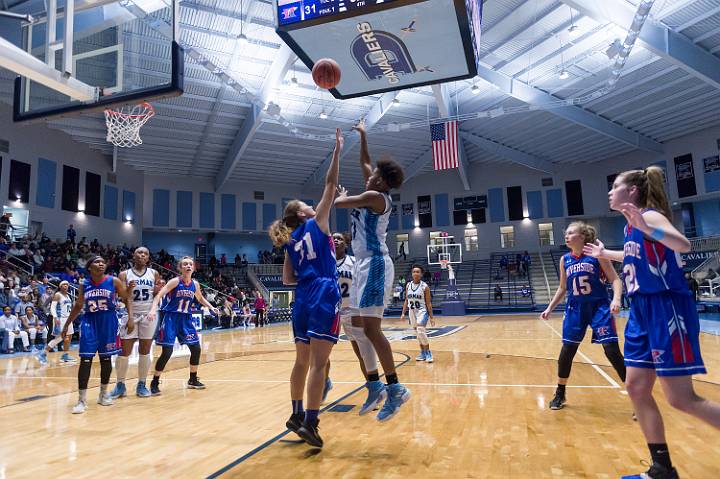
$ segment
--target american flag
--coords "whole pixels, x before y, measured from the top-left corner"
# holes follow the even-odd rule
[[[433,159],[433,165],[435,170],[442,170],[459,167],[458,138],[458,121],[454,120],[431,125],[431,135]]]

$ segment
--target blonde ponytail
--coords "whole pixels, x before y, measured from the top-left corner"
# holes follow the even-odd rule
[[[623,181],[628,187],[636,186],[638,191],[637,206],[644,208],[651,208],[657,210],[663,214],[668,220],[672,221],[672,214],[664,185],[665,183],[665,178],[663,169],[657,166],[651,166],[642,170],[633,170],[622,173]]]
[[[596,229],[592,226],[584,222],[580,221],[575,221],[568,225],[567,229],[576,228],[579,233],[583,235],[585,244],[595,244],[597,240],[597,233]]]
[[[301,200],[291,200],[287,205],[284,211],[283,219],[274,221],[270,226],[268,230],[268,234],[275,247],[282,247],[290,241],[292,231],[303,222],[298,215],[304,204]]]

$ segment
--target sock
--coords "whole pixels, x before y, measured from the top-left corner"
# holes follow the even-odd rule
[[[119,383],[124,383],[126,378],[127,370],[128,368],[129,358],[125,356],[117,356],[115,365],[116,369],[117,381]]]
[[[197,381],[197,372],[190,372],[190,381],[194,382]]]
[[[149,373],[150,368],[152,361],[152,354],[140,354],[138,364],[138,381],[144,383]]]
[[[303,401],[304,400],[292,400],[292,408],[293,414],[304,414]]]
[[[558,384],[557,387],[557,392],[563,395],[565,395],[566,387],[566,385],[562,384]]]
[[[78,391],[79,393],[79,400],[86,402],[87,392],[87,390],[86,389],[82,389]]]
[[[155,386],[159,385],[160,376],[158,375],[154,375],[152,381],[151,380],[151,385],[155,385]]]
[[[387,383],[388,385],[397,384],[398,382],[398,378],[396,373],[386,374]]]
[[[368,373],[368,382],[380,381],[379,380],[379,373],[377,372],[373,373]]]
[[[319,410],[311,410],[309,409],[305,411],[305,422],[311,424],[318,420]]]
[[[108,384],[101,384],[100,387],[100,393],[103,395],[107,394]]]
[[[652,459],[653,463],[657,463],[663,466],[668,469],[672,469],[672,465],[669,452],[668,447],[666,443],[662,443],[652,444],[648,443],[648,447],[651,454]]]

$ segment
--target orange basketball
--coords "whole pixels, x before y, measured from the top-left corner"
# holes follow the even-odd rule
[[[341,71],[339,65],[335,60],[328,58],[324,58],[316,61],[312,69],[312,77],[315,84],[321,88],[330,89],[337,86],[341,79]]]

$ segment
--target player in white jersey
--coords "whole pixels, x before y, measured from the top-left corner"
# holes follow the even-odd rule
[[[339,208],[352,208],[352,248],[356,258],[350,295],[350,306],[352,310],[352,326],[362,326],[378,355],[387,379],[387,387],[380,382],[378,375],[368,375],[368,398],[363,408],[370,410],[387,398],[376,418],[380,421],[389,420],[397,414],[401,405],[410,399],[410,391],[398,382],[391,345],[381,330],[381,322],[385,306],[391,298],[391,291],[394,278],[394,267],[385,241],[392,205],[389,191],[401,187],[404,179],[404,173],[400,165],[390,159],[381,159],[373,169],[368,149],[364,120],[353,128],[360,134],[361,146],[360,158],[361,168],[366,184],[366,192],[356,196],[349,196],[343,187],[334,204]]]
[[[365,334],[363,328],[359,326],[353,326],[351,321],[350,292],[353,280],[353,271],[355,263],[355,257],[347,254],[347,248],[350,238],[346,234],[334,233],[333,238],[335,244],[338,279],[342,300],[340,314],[340,320],[346,336],[350,342],[359,361],[361,370],[366,380],[369,374],[378,374],[376,353],[370,341]],[[332,382],[327,378],[323,400],[332,386]],[[360,416],[370,411],[360,408]],[[328,375],[329,373],[329,360],[328,362]]]
[[[130,290],[134,328],[131,332],[127,331],[127,316],[121,318],[119,334],[122,342],[122,351],[116,360],[117,383],[111,394],[112,398],[120,398],[126,396],[126,390],[125,381],[128,367],[129,357],[133,349],[135,341],[139,339],[138,379],[136,390],[137,397],[150,397],[151,393],[146,386],[146,380],[152,361],[151,346],[157,327],[157,321],[156,316],[149,317],[148,315],[155,295],[160,288],[160,276],[158,272],[147,266],[150,260],[149,250],[145,247],[137,247],[133,254],[132,268],[120,273],[119,278]]]
[[[435,326],[431,301],[430,289],[426,283],[421,280],[424,270],[420,265],[413,265],[412,272],[412,281],[407,284],[406,289],[406,293],[401,316],[401,321],[404,321],[405,315],[409,308],[409,315],[410,323],[415,331],[421,349],[420,354],[416,359],[418,361],[426,361],[429,363],[433,363],[433,357],[430,350],[426,327],[429,320],[431,326]]]
[[[50,310],[50,314],[53,322],[52,325],[54,338],[48,343],[46,347],[37,354],[37,359],[43,364],[47,364],[47,353],[50,352],[62,342],[64,354],[60,357],[62,362],[71,362],[76,360],[69,355],[70,342],[74,333],[73,323],[70,323],[67,330],[67,334],[63,337],[61,332],[70,314],[73,305],[73,301],[69,294],[69,281],[61,281],[58,290],[53,297]]]

